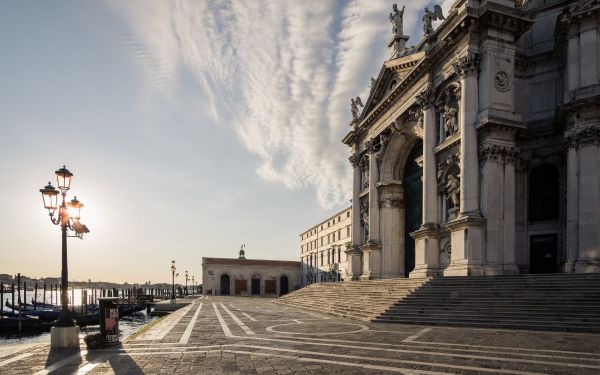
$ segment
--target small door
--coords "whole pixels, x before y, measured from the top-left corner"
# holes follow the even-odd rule
[[[251,289],[252,295],[260,295],[260,279],[256,278],[253,278],[251,281]]]
[[[225,274],[221,276],[220,283],[221,295],[230,295],[230,276]]]
[[[534,235],[530,237],[530,273],[553,273],[557,271],[557,234],[549,234],[547,235]]]
[[[283,295],[288,294],[289,292],[289,285],[288,278],[286,275],[282,275],[280,279],[280,294]]]

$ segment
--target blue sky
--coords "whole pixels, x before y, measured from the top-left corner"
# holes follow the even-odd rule
[[[1,272],[46,276],[60,275],[60,231],[49,223],[38,189],[54,178],[53,172],[64,163],[74,174],[72,192],[85,204],[81,219],[92,231],[83,241],[69,240],[70,278],[135,282],[169,280],[170,259],[176,259],[179,268],[200,277],[202,256],[232,257],[245,242],[249,258],[298,259],[299,233],[323,218],[348,206],[351,192],[351,171],[347,158],[350,150],[340,142],[350,121],[349,98],[360,94],[365,100],[371,76],[376,76],[387,55],[386,44],[392,30],[387,18],[393,2],[383,1],[129,1],[4,1],[0,3],[0,127],[0,168],[5,202],[0,230]],[[414,2],[405,13],[405,32],[411,31],[410,45],[420,40],[420,17],[424,2]]]

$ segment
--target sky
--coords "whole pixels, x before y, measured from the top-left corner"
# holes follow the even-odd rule
[[[351,117],[349,98],[359,95],[366,100],[371,77],[376,77],[388,55],[386,44],[392,33],[388,18],[393,2],[375,0],[253,1],[147,0],[109,1],[51,1],[9,0],[0,2],[0,171],[4,200],[0,232],[0,273],[45,277],[60,275],[60,228],[51,224],[38,191],[49,181],[56,185],[54,171],[64,165],[74,174],[68,200],[75,196],[84,204],[81,221],[92,230],[83,240],[69,238],[69,279],[138,283],[170,281],[171,260],[175,260],[180,275],[186,270],[200,280],[202,257],[236,257],[241,244],[246,244],[247,258],[299,260],[299,233],[350,205],[352,178],[348,157],[351,149],[341,143]],[[430,3],[420,0],[407,3],[403,25],[411,46],[420,42],[422,8]]]

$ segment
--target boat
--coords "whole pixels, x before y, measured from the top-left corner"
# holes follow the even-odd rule
[[[44,322],[37,317],[26,315],[22,315],[20,318],[16,316],[0,316],[0,332],[13,332],[19,330],[19,322],[22,330],[44,330],[50,328],[51,324],[47,322]]]

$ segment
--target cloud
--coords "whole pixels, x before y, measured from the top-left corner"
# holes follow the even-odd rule
[[[147,1],[110,3],[111,8],[125,19],[132,32],[125,38],[147,73],[149,84],[157,91],[171,96],[178,88],[182,69],[187,69],[206,96],[208,110],[215,124],[224,119],[230,122],[240,141],[247,150],[261,158],[256,171],[265,180],[280,183],[291,189],[314,187],[319,204],[324,208],[346,205],[351,194],[352,178],[347,158],[349,149],[339,141],[348,130],[347,125],[350,119],[349,98],[360,94],[365,99],[368,94],[369,77],[377,75],[386,56],[386,45],[392,31],[387,18],[392,3],[367,0],[352,0],[341,5],[335,1],[199,1],[173,0],[152,2]],[[415,30],[417,13],[427,2],[418,2],[405,11],[405,30]]]

